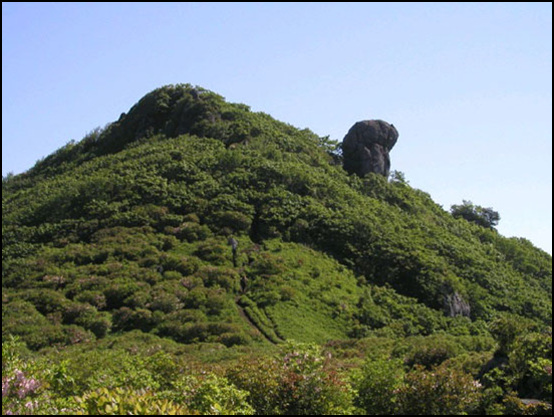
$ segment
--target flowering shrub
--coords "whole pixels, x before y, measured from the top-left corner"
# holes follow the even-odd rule
[[[240,388],[250,392],[250,401],[258,414],[315,415],[337,415],[350,414],[353,410],[352,404],[353,394],[351,387],[337,375],[317,345],[311,344],[288,343],[278,359],[270,360],[257,360],[243,364],[229,371],[228,378]]]
[[[44,383],[33,376],[31,371],[26,363],[20,359],[18,352],[22,347],[21,343],[12,338],[8,341],[2,343],[2,415],[23,414],[23,415],[32,414],[41,414],[41,411],[46,410],[45,404],[49,403],[43,389]]]
[[[31,377],[25,375],[25,373],[19,369],[14,369],[11,375],[2,376],[2,414],[30,414],[38,405],[35,399],[42,384],[37,380]]]
[[[20,399],[22,399],[33,394],[37,391],[41,384],[35,379],[26,377],[23,371],[15,369],[13,376],[3,377],[2,380],[2,397],[17,395],[16,396]]]
[[[465,373],[442,366],[427,371],[421,365],[417,365],[404,377],[404,386],[398,390],[398,400],[401,414],[414,415],[457,415],[470,413],[478,407],[481,395],[481,384]]]

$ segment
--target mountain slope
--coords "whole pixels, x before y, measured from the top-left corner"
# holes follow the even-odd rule
[[[3,180],[3,334],[17,334],[34,350],[54,344],[72,344],[138,329],[184,343],[217,342],[228,346],[289,340],[320,342],[377,335],[411,336],[445,332],[453,334],[488,334],[488,323],[509,315],[539,328],[551,324],[551,257],[523,239],[506,239],[494,231],[452,217],[420,190],[412,189],[399,175],[391,180],[371,174],[363,178],[348,175],[341,167],[330,141],[250,110],[244,105],[226,103],[220,96],[195,86],[166,86],[147,95],[115,123],[57,151],[23,174]],[[235,258],[229,243],[231,235],[239,242]]]

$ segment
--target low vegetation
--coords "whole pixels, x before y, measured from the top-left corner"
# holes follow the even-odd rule
[[[550,413],[551,383],[552,258],[525,239],[503,237],[494,229],[499,213],[466,202],[448,213],[425,193],[410,186],[401,172],[393,172],[390,179],[372,173],[361,179],[342,170],[336,142],[282,123],[195,86],[166,86],[147,95],[116,122],[58,150],[25,173],[2,179],[2,250],[3,414],[531,414]],[[487,225],[468,217],[468,213],[488,221]]]

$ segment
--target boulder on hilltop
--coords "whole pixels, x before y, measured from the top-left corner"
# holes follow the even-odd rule
[[[355,123],[350,129],[343,140],[342,147],[344,161],[343,164],[345,170],[362,177],[368,173],[373,172],[385,176],[389,176],[390,166],[390,160],[389,153],[395,144],[399,135],[397,129],[393,125],[381,120],[368,120]]]

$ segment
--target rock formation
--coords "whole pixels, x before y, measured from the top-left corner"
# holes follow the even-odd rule
[[[389,176],[390,164],[389,152],[395,144],[399,135],[397,130],[393,125],[381,120],[368,120],[355,123],[349,130],[344,139],[342,145],[344,169],[350,173],[354,173],[361,177],[372,171],[380,175]]]
[[[457,292],[453,293],[445,296],[443,304],[444,310],[447,316],[452,317],[461,316],[470,317],[471,309],[469,303],[463,299],[461,295]]]

